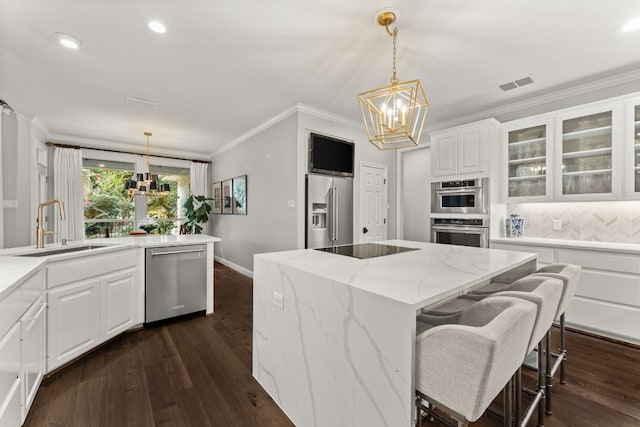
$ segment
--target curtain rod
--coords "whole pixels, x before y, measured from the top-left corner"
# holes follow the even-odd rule
[[[89,149],[93,150],[125,154],[140,155],[144,156],[145,153],[134,152],[128,151],[109,149],[89,147],[85,147],[76,145],[55,143],[47,140],[46,145],[61,148],[82,149]],[[152,157],[180,160],[191,161],[197,163],[203,163],[210,164],[211,161],[202,160],[176,157],[163,155],[149,155]]]

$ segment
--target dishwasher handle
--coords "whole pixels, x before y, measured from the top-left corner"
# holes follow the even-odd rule
[[[192,249],[188,250],[180,250],[174,251],[156,252],[152,252],[151,256],[171,255],[178,254],[195,253],[199,253],[204,252],[205,249]]]

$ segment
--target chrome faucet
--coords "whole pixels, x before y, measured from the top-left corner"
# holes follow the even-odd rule
[[[44,240],[45,236],[54,234],[54,231],[45,230],[43,227],[43,218],[44,212],[43,208],[53,204],[58,203],[59,209],[60,217],[63,221],[65,219],[65,215],[64,204],[60,199],[53,199],[39,204],[38,208],[37,231],[37,248],[44,248]]]

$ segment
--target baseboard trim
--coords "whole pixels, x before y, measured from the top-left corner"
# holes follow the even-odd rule
[[[253,279],[253,272],[243,267],[228,260],[222,258],[218,256],[214,256],[216,262],[218,262],[230,268],[243,275],[252,279]]]

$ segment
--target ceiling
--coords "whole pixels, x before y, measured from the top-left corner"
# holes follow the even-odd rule
[[[483,0],[321,0],[0,0],[0,96],[25,117],[39,117],[52,135],[62,135],[145,146],[144,130],[153,131],[152,147],[208,155],[262,123],[299,103],[359,121],[356,93],[388,84],[391,74],[391,38],[375,22],[376,10],[391,6],[399,10],[398,71],[399,80],[421,79],[430,103],[427,124],[432,126],[586,83],[598,81],[640,69],[640,32],[623,33],[616,30],[627,20],[640,14],[640,3],[636,0]],[[73,52],[57,44],[53,32],[71,33],[81,40],[81,48]],[[531,75],[535,83],[505,93],[498,85]],[[160,35],[148,30],[147,21],[157,18],[167,26],[167,33]],[[157,107],[125,102],[126,95],[159,102]]]

